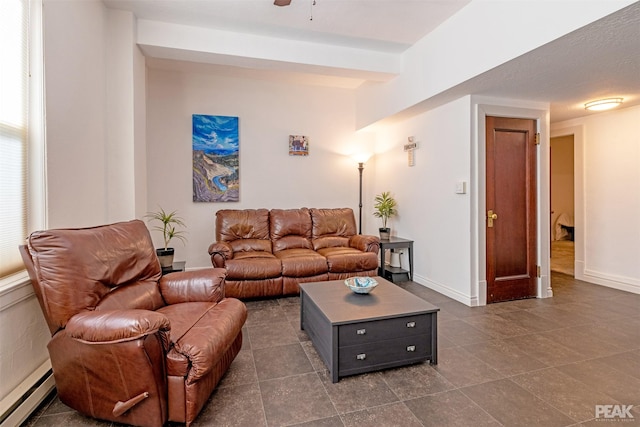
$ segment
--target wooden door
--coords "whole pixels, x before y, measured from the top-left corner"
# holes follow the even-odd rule
[[[536,194],[536,126],[535,120],[494,117],[487,116],[486,121],[486,215],[487,303],[534,297],[537,289]]]

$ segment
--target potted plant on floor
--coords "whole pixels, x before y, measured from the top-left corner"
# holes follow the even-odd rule
[[[168,269],[172,268],[174,255],[174,248],[168,246],[173,237],[180,240],[184,243],[186,243],[185,231],[177,228],[180,227],[186,227],[183,219],[178,216],[176,211],[168,213],[166,212],[160,207],[158,211],[149,213],[145,216],[151,221],[155,221],[157,223],[151,228],[154,230],[161,231],[163,235],[164,247],[156,249],[156,253],[163,269]]]
[[[395,216],[397,213],[396,207],[397,203],[389,191],[383,192],[375,197],[374,202],[374,209],[375,207],[374,216],[382,219],[382,226],[379,230],[380,234],[380,239],[384,240],[388,240],[390,236],[390,228],[387,227],[387,222],[389,218]]]

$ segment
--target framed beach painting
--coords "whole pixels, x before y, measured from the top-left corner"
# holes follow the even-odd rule
[[[192,114],[193,190],[193,202],[239,202],[239,117]]]

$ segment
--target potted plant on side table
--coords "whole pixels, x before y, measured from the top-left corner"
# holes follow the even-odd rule
[[[151,229],[161,231],[163,235],[164,247],[155,249],[163,270],[173,268],[174,248],[168,246],[170,242],[174,237],[186,243],[185,231],[177,229],[177,227],[186,227],[183,219],[178,216],[176,211],[168,213],[164,211],[164,209],[160,207],[158,211],[149,213],[145,216],[151,221],[157,222]]]
[[[379,230],[381,240],[388,240],[390,236],[390,228],[387,227],[387,222],[389,218],[396,215],[397,213],[396,207],[397,203],[391,195],[389,191],[383,192],[375,197],[374,202],[374,216],[382,219],[382,226]]]

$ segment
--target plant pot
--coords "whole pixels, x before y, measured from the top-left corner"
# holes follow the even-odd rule
[[[391,230],[389,229],[391,228],[379,228],[380,239],[383,240],[389,240]]]
[[[156,249],[156,253],[160,262],[162,268],[167,269],[172,268],[174,256],[174,248],[169,248],[165,249],[163,248],[161,249]]]

